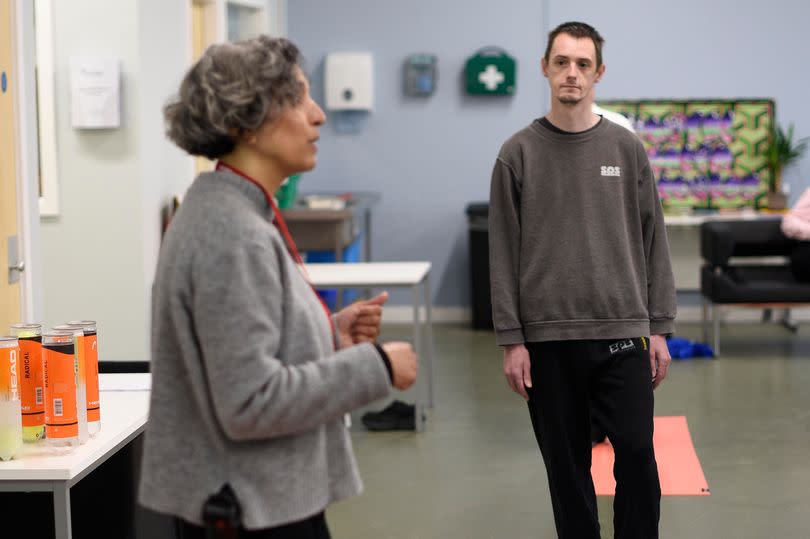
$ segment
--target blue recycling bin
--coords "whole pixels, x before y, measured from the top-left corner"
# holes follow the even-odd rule
[[[342,255],[344,263],[360,262],[362,237],[358,236],[353,243],[346,247],[343,251]],[[335,263],[335,251],[307,251],[305,255],[305,261],[308,263]],[[337,307],[338,291],[335,289],[316,289],[316,291],[333,313]],[[359,298],[360,293],[358,289],[342,289],[342,305],[345,306],[355,301]]]

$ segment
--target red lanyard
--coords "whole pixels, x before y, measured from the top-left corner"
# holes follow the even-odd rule
[[[262,185],[245,173],[234,167],[220,161],[216,165],[216,171],[227,169],[260,188],[273,211],[274,218],[273,223],[280,232],[286,245],[288,251],[302,275],[304,279],[316,295],[326,314],[334,341],[336,331],[329,308],[315,290],[306,271],[303,260],[291,235],[280,211],[276,204],[274,199]]]

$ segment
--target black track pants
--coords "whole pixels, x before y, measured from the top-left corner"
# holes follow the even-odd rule
[[[595,493],[591,475],[591,434],[590,411],[592,406],[600,409],[600,420],[615,450],[614,475],[617,483],[614,510],[615,537],[621,539],[656,539],[658,535],[660,488],[653,446],[653,394],[651,368],[649,358],[649,338],[611,340],[565,341],[526,343],[531,359],[532,388],[528,389],[531,421],[546,467],[558,536],[562,539],[600,539]]]

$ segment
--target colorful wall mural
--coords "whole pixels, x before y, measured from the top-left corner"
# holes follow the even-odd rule
[[[754,207],[768,189],[771,172],[764,158],[776,109],[772,99],[739,99],[735,100],[665,100],[609,101],[599,102],[599,106],[622,114],[630,119],[648,154],[658,186],[663,208],[674,211],[686,211],[693,208],[716,209]]]

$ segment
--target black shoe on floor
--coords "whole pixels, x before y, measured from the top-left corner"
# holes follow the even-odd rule
[[[405,415],[414,414],[415,410],[415,406],[404,402],[399,400],[394,400],[385,408],[379,412],[369,412],[369,414],[384,415]]]
[[[371,431],[410,430],[415,430],[415,406],[396,400],[386,408],[378,412],[367,412],[361,417],[361,421],[366,428]]]

